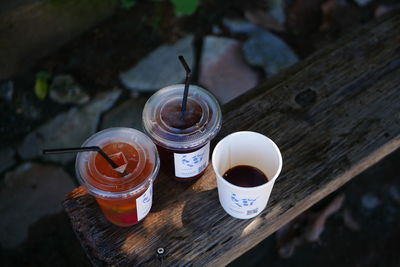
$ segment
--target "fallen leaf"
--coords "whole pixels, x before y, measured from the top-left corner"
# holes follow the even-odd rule
[[[345,198],[344,194],[340,194],[342,195],[337,196],[329,205],[316,216],[314,221],[308,227],[305,232],[305,239],[309,242],[313,242],[318,241],[321,234],[324,230],[325,226],[325,223],[329,216],[330,216],[336,212],[340,209]]]
[[[352,215],[350,211],[351,210],[345,209],[342,214],[344,222],[345,225],[350,229],[356,231],[360,230],[360,228],[359,224],[355,220]]]
[[[48,72],[41,71],[43,72],[39,72],[36,76],[35,87],[34,86],[35,95],[36,95],[38,99],[43,100],[46,98],[48,92],[50,75]]]
[[[294,253],[297,246],[299,246],[305,242],[302,231],[305,227],[309,219],[310,212],[306,211],[298,216],[294,219],[279,229],[276,233],[277,247],[279,256],[284,259],[290,258]]]
[[[270,15],[265,11],[260,9],[254,9],[250,10],[246,10],[244,14],[247,19],[254,24],[265,29],[274,31],[279,32],[284,32],[285,30],[284,25]]]
[[[302,35],[308,35],[314,32],[318,31],[320,24],[322,14],[321,9],[321,4],[326,0],[296,0],[288,7],[287,26],[289,31],[297,36]]]
[[[320,26],[320,31],[327,33],[331,35],[336,35],[346,29],[352,27],[360,22],[360,11],[358,7],[353,4],[349,4],[346,0],[327,0],[321,5],[322,17],[322,22]]]

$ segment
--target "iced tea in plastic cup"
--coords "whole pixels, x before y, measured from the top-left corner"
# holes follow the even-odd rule
[[[118,171],[112,168],[108,162],[97,152],[84,152],[78,153],[76,160],[76,172],[79,182],[94,196],[104,215],[109,221],[116,225],[124,227],[134,225],[143,219],[150,211],[152,204],[152,192],[153,183],[159,170],[159,158],[156,148],[151,139],[141,132],[130,128],[111,128],[98,132],[85,141],[82,146],[98,146],[119,166]]]
[[[222,118],[221,111],[218,102],[213,95],[204,89],[194,85],[190,85],[187,104],[185,113],[183,115],[181,110],[184,87],[183,83],[166,87],[158,91],[150,97],[145,106],[143,112],[143,127],[145,131],[151,138],[156,145],[160,156],[161,166],[161,170],[178,181],[190,181],[198,178],[204,173],[209,161],[209,156],[210,142],[220,130]]]

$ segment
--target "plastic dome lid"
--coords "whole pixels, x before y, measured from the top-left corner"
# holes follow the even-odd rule
[[[193,148],[204,144],[216,136],[221,127],[222,115],[218,102],[212,94],[205,90],[195,85],[190,85],[188,96],[188,106],[193,108],[192,112],[199,113],[197,117],[195,113],[190,119],[193,120],[185,127],[178,127],[179,123],[174,124],[172,120],[177,118],[171,111],[171,107],[177,108],[181,105],[184,89],[184,84],[179,84],[166,87],[158,91],[150,97],[145,106],[143,112],[143,127],[145,131],[153,140],[157,144],[166,148],[181,149]]]

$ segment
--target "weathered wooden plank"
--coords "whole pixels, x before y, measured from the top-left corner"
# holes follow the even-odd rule
[[[91,0],[26,0],[15,3],[8,3],[0,4],[5,7],[0,10],[0,80],[9,78],[16,73],[20,72],[30,65],[36,60],[48,54],[86,30],[90,28],[103,19],[114,13],[118,5],[118,0],[105,0],[101,1]]]
[[[400,14],[398,13],[368,25],[333,45],[319,52],[258,88],[225,106],[223,128],[217,139],[237,130],[249,130],[261,132],[276,141],[282,152],[284,161],[282,174],[275,184],[268,207],[254,220],[238,220],[227,215],[219,205],[214,175],[210,166],[203,177],[192,185],[184,185],[169,181],[167,177],[160,175],[155,186],[155,197],[152,211],[141,224],[128,228],[114,227],[105,221],[96,205],[95,201],[80,188],[72,192],[65,201],[64,205],[82,245],[95,265],[157,265],[156,249],[163,246],[167,253],[163,263],[167,266],[174,265],[214,266],[226,264],[257,244],[303,211],[400,146]]]

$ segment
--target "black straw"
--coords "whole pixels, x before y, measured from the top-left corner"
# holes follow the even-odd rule
[[[182,101],[182,105],[181,109],[182,115],[185,113],[186,109],[188,93],[189,89],[189,85],[191,76],[192,73],[190,68],[182,55],[181,55],[178,57],[182,64],[185,69],[186,73],[185,84],[184,93]]]
[[[65,153],[82,152],[95,151],[99,153],[114,169],[119,167],[112,159],[108,157],[108,156],[100,147],[96,146],[91,146],[89,147],[67,148],[57,149],[45,149],[42,151],[44,155],[45,154],[60,154]]]

